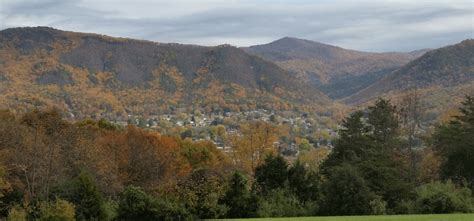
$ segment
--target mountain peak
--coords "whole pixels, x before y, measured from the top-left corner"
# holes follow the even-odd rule
[[[322,49],[327,48],[331,48],[335,49],[340,47],[325,44],[318,42],[313,41],[294,37],[289,37],[287,36],[274,41],[267,44],[266,45],[277,47],[280,47],[280,49],[293,48],[315,48]]]
[[[348,50],[335,46],[325,44],[313,41],[291,37],[285,37],[269,43],[268,44],[252,46],[244,49],[250,53],[257,54],[272,61],[283,61],[297,59],[307,60],[308,58],[321,60],[327,62],[337,59],[343,55],[341,54],[352,53],[362,53],[357,51]]]

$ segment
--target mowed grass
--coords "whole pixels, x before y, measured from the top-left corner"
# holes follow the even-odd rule
[[[237,221],[235,220],[250,221],[297,221],[474,221],[474,214],[434,214],[432,215],[396,215],[374,216],[349,216],[327,217],[308,217],[276,218],[266,218],[244,219],[223,219],[228,220]]]

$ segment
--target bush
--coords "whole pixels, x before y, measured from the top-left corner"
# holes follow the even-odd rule
[[[474,206],[473,202],[472,193],[470,189],[466,187],[461,187],[457,188],[455,184],[448,180],[447,182],[443,183],[438,181],[423,185],[416,190],[416,198],[415,205],[416,203],[417,212],[422,213],[437,213],[435,214],[444,213],[453,213],[458,212],[465,213],[474,212]]]
[[[153,199],[139,188],[135,187],[127,187],[121,194],[119,198],[118,207],[118,215],[117,220],[142,220],[144,221],[149,220],[154,220],[155,214],[155,209],[153,203]]]
[[[59,185],[54,188],[52,192],[54,196],[67,200],[75,205],[76,213],[76,220],[110,220],[106,213],[105,209],[105,201],[100,191],[97,187],[93,176],[85,172],[81,172],[78,176],[73,179]]]
[[[291,217],[312,215],[303,203],[302,204],[296,196],[286,189],[275,189],[268,193],[266,197],[262,197],[259,202],[259,206],[257,210],[257,217]]]
[[[156,199],[148,195],[139,188],[135,187],[127,187],[124,191],[120,196],[118,204],[117,220],[129,221],[142,220],[140,221],[165,220],[185,220],[189,218],[189,215],[186,211],[183,206],[179,204],[174,201],[160,198]]]
[[[16,205],[10,209],[8,213],[8,217],[7,220],[14,221],[27,221],[28,214],[26,210],[22,206]]]
[[[417,213],[415,202],[413,200],[409,200],[405,199],[397,203],[397,204],[393,209],[393,213],[396,214],[413,214]]]
[[[383,198],[379,196],[375,196],[369,203],[371,208],[371,214],[374,215],[382,215],[386,214],[387,208],[387,202],[382,199]]]
[[[44,202],[40,205],[40,216],[39,220],[42,221],[75,221],[75,209],[73,204],[67,201],[60,199],[55,199],[57,200],[52,203],[48,203]]]
[[[115,220],[117,216],[118,208],[118,203],[112,200],[109,200],[104,203],[104,211],[106,215],[107,219],[106,220],[108,221]]]
[[[23,197],[23,192],[17,189],[12,189],[12,191],[7,192],[2,198],[1,196],[0,205],[0,217],[6,217],[9,215],[10,211],[10,209],[14,207],[15,205],[19,205],[23,203],[24,195]]]

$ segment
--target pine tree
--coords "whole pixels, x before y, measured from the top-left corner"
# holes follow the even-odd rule
[[[288,164],[282,156],[278,155],[277,156],[269,155],[265,160],[264,164],[257,167],[255,173],[255,181],[258,189],[262,194],[266,194],[271,190],[284,187],[287,181],[288,177]]]
[[[347,163],[342,165],[331,168],[330,177],[329,175],[327,182],[324,183],[323,188],[324,197],[323,213],[327,215],[362,215],[371,213],[370,202],[374,196],[371,192],[366,182],[357,169]]]
[[[333,168],[347,164],[357,169],[371,191],[383,197],[389,206],[395,206],[396,202],[407,196],[411,185],[403,180],[400,164],[394,160],[394,150],[398,149],[399,139],[399,135],[398,131],[399,125],[396,109],[388,100],[380,99],[372,106],[368,107],[367,112],[367,118],[363,111],[356,111],[343,121],[343,127],[340,131],[340,137],[337,141],[334,149],[322,166],[322,174],[329,176]]]
[[[468,96],[462,104],[462,107],[459,109],[461,114],[455,118],[446,125],[442,125],[438,127],[433,137],[433,144],[438,153],[443,157],[443,161],[441,167],[442,178],[448,179],[448,178],[461,183],[464,179],[469,182],[472,187],[474,187],[474,97]]]
[[[228,208],[226,215],[226,217],[231,218],[246,218],[250,217],[255,213],[256,201],[252,196],[248,186],[248,182],[245,176],[239,172],[234,172],[230,180],[229,180],[227,189],[223,197],[220,201],[220,203],[225,204]]]
[[[314,201],[318,199],[319,189],[319,179],[317,174],[310,172],[306,169],[304,165],[297,161],[288,171],[288,182],[289,188],[299,199],[302,202]]]

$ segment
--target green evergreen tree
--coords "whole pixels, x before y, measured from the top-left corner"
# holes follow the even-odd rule
[[[138,187],[128,187],[120,194],[118,204],[118,213],[117,220],[126,221],[132,221],[136,220],[149,221],[156,220],[156,215],[154,206],[153,198],[147,194]]]
[[[56,188],[52,193],[74,204],[76,211],[76,220],[104,220],[107,218],[105,205],[105,201],[100,191],[97,187],[94,178],[89,174],[85,172],[81,172],[78,176],[69,182],[64,183],[63,185]]]
[[[289,168],[288,173],[288,184],[290,189],[299,199],[302,202],[314,201],[318,199],[319,189],[319,178],[317,174],[311,173],[306,169],[304,165],[297,161],[294,165]]]
[[[390,101],[383,99],[378,99],[374,106],[368,107],[368,123],[374,140],[383,146],[381,147],[393,148],[398,135],[399,135],[399,120],[397,114],[396,107],[391,104]]]
[[[443,158],[441,169],[441,174],[443,178],[448,179],[448,178],[458,183],[463,182],[464,179],[470,184],[471,188],[474,188],[474,97],[467,96],[460,109],[460,115],[456,117],[446,125],[442,125],[437,128],[433,138],[434,147]]]
[[[331,175],[327,177],[327,181],[323,185],[323,191],[324,195],[323,206],[323,213],[327,215],[362,215],[371,213],[371,209],[370,202],[374,197],[373,193],[371,193],[369,188],[358,170],[349,164],[343,164],[343,165],[332,168],[330,172]]]
[[[274,189],[281,188],[285,187],[288,177],[288,164],[282,156],[278,155],[276,156],[270,155],[265,158],[264,163],[256,168],[255,173],[255,182],[257,189],[260,193],[265,194]]]
[[[366,117],[363,111],[356,111],[343,121],[343,128],[339,131],[340,137],[336,142],[336,146],[321,167],[323,175],[329,176],[333,168],[338,167],[344,164],[349,164],[357,169],[371,191],[378,195],[382,196],[384,201],[387,201],[389,207],[395,206],[397,202],[409,196],[409,192],[412,187],[402,176],[403,170],[399,162],[395,162],[394,155],[399,146],[399,125],[395,107],[386,100],[380,99],[372,106],[368,107]]]
[[[256,206],[256,202],[255,197],[253,197],[248,186],[248,182],[245,176],[239,172],[234,172],[230,180],[229,180],[227,189],[224,195],[220,201],[220,203],[225,204],[228,208],[226,215],[226,217],[231,218],[247,218],[252,216],[255,212]]]
[[[76,220],[104,220],[106,217],[105,202],[101,193],[98,189],[95,182],[94,178],[90,175],[84,172],[82,172],[76,179],[73,184],[73,195],[71,199],[67,199],[70,201],[76,206]]]
[[[328,157],[321,166],[322,173],[327,174],[329,170],[333,167],[338,166],[344,163],[353,162],[357,162],[361,160],[364,156],[368,149],[373,149],[374,145],[372,139],[368,135],[368,126],[364,123],[363,119],[364,115],[362,111],[355,111],[350,116],[343,120],[342,128],[339,132],[340,138],[336,141],[336,145]]]

